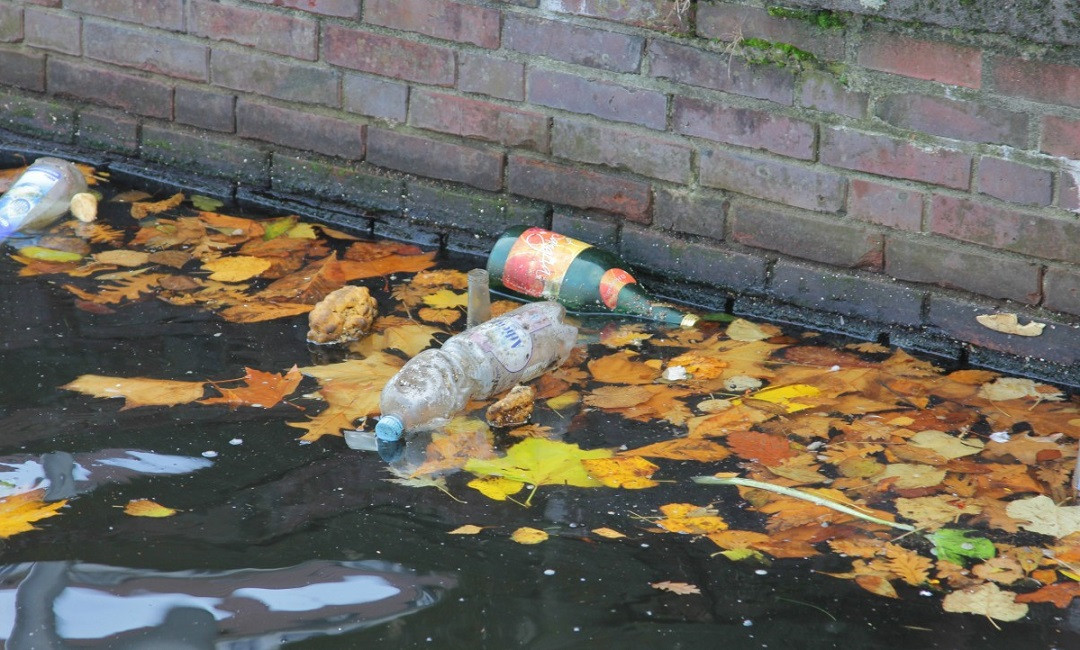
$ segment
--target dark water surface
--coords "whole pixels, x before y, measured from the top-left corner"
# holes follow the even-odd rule
[[[269,409],[198,405],[120,409],[120,401],[91,398],[58,388],[83,374],[191,380],[242,376],[245,366],[274,372],[320,360],[305,342],[307,316],[247,325],[227,323],[214,314],[150,300],[103,315],[80,310],[59,276],[17,277],[20,266],[5,255],[0,260],[0,473],[12,485],[32,485],[48,472],[74,472],[70,502],[61,515],[38,522],[37,529],[0,542],[0,636],[10,648],[274,648],[289,640],[296,648],[1053,648],[1080,648],[1080,609],[1035,605],[1026,619],[996,627],[984,617],[943,613],[940,598],[905,587],[898,601],[871,596],[851,582],[814,573],[848,569],[835,558],[777,561],[768,566],[728,561],[709,540],[647,533],[632,514],[653,515],[660,503],[717,501],[725,517],[738,518],[739,499],[732,488],[708,488],[683,481],[641,491],[544,487],[529,508],[489,500],[464,486],[467,477],[451,477],[450,488],[463,504],[436,490],[395,486],[380,455],[349,450],[340,437],[299,445],[299,430],[285,424],[303,418],[289,403]],[[591,448],[670,438],[672,433],[594,413],[573,420],[569,439]],[[157,520],[126,515],[119,506],[144,497],[183,511]],[[552,538],[536,546],[517,545],[508,534],[520,525],[545,529]],[[702,593],[678,596],[649,586],[663,580],[696,584]],[[586,532],[603,525],[628,533],[624,540],[600,540]],[[494,527],[474,537],[446,534],[464,523]],[[452,259],[443,264],[467,269],[477,260]],[[708,473],[687,462],[686,474]],[[317,388],[306,378],[301,393]]]

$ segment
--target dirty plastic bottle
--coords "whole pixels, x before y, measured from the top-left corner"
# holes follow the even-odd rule
[[[76,194],[88,191],[86,181],[81,171],[71,162],[55,158],[46,157],[38,159],[21,174],[7,192],[0,196],[0,243],[15,232],[37,230],[46,227],[69,209],[72,197]]]
[[[385,441],[399,440],[404,431],[421,431],[441,426],[464,408],[470,399],[483,399],[534,378],[564,362],[576,342],[577,328],[564,322],[565,308],[556,302],[545,301],[525,305],[453,336],[439,348],[422,352],[406,363],[384,388],[380,398],[381,417],[375,428],[376,438]]]
[[[626,269],[627,264],[614,254],[576,239],[544,229],[518,225],[504,231],[493,247],[486,266],[493,286],[501,285],[522,296],[555,300],[575,311],[599,310],[632,315],[689,328],[698,321],[698,317],[656,302]]]

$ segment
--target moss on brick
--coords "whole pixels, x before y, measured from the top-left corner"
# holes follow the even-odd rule
[[[847,17],[842,13],[829,10],[813,10],[797,9],[779,6],[769,6],[766,10],[770,16],[781,18],[804,21],[823,29],[844,29],[847,25]]]

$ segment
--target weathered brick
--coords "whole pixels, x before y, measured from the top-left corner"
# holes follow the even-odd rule
[[[6,92],[0,87],[0,128],[30,135],[57,142],[73,142],[76,125],[76,115],[73,109],[55,102],[33,99]]]
[[[403,134],[378,128],[368,128],[368,161],[372,164],[426,177],[464,183],[471,186],[492,191],[502,189],[503,156],[499,153],[488,149],[469,147],[458,144],[433,140],[417,136]]]
[[[761,149],[795,158],[810,160],[815,156],[815,127],[811,123],[766,111],[726,106],[715,102],[683,97],[675,97],[673,121],[675,132],[750,148]]]
[[[528,102],[578,113],[589,114],[600,118],[637,124],[659,130],[665,129],[666,124],[667,99],[664,94],[650,90],[636,89],[602,81],[597,81],[562,72],[539,69],[533,69],[528,72]]]
[[[546,222],[547,206],[531,200],[491,193],[463,187],[420,181],[408,181],[402,209],[413,219],[468,232],[472,239],[483,238],[483,248],[486,253],[496,236],[509,226],[516,224],[543,226]]]
[[[887,227],[918,232],[921,228],[924,195],[920,192],[906,188],[886,185],[859,179],[850,179],[849,186],[847,210],[850,217]]]
[[[979,162],[977,178],[978,191],[1002,200],[1020,204],[1039,206],[1050,205],[1052,198],[1052,179],[1053,175],[1050,171],[999,158],[982,157]]]
[[[41,92],[45,90],[45,55],[39,53],[4,50],[0,49],[0,84]]]
[[[235,90],[249,92],[284,100],[338,107],[340,103],[337,72],[312,64],[302,63],[265,55],[214,48],[211,53],[211,75],[214,84]]]
[[[657,188],[654,193],[653,224],[661,228],[687,234],[702,236],[722,241],[725,237],[725,225],[729,202],[725,197],[710,193],[706,190],[696,190]]]
[[[145,124],[141,133],[141,154],[144,159],[164,165],[205,175],[237,181],[259,188],[269,187],[269,155],[255,146],[219,136],[207,139],[204,134],[174,127]]]
[[[1080,270],[1057,266],[1049,266],[1046,270],[1043,280],[1044,294],[1044,306],[1049,309],[1073,314],[1080,315]]]
[[[317,45],[318,27],[316,21],[270,11],[231,6],[205,0],[193,0],[190,5],[188,29],[190,33],[215,40],[227,41],[269,52],[311,61],[316,60],[318,55]]]
[[[1017,58],[995,57],[992,62],[990,75],[996,91],[1002,94],[1053,104],[1080,107],[1080,67],[1068,65],[1035,61],[1027,61]]]
[[[309,13],[328,16],[347,18],[358,18],[360,10],[361,0],[248,0],[252,2],[301,10]]]
[[[208,81],[209,69],[207,62],[208,47],[194,43],[168,33],[142,29],[93,20],[85,20],[83,30],[86,56],[92,59],[194,81]]]
[[[401,122],[405,121],[407,112],[409,91],[408,85],[373,76],[356,74],[346,74],[343,83],[343,108],[348,111],[372,117]]]
[[[1001,250],[1007,250],[1043,259],[1080,263],[1080,248],[1074,244],[1080,240],[1080,222],[1075,220],[1022,212],[949,196],[935,196],[932,201],[931,222],[932,232],[952,238],[979,244]]]
[[[219,92],[202,87],[189,87],[181,86],[176,88],[174,100],[175,104],[175,120],[180,123],[221,132],[233,132],[235,128],[235,95]]]
[[[909,281],[934,284],[945,287],[960,289],[989,297],[1008,299],[1036,305],[1041,295],[1041,271],[1039,265],[1027,260],[926,237],[910,237],[890,236],[886,242],[885,257],[886,261],[885,272],[894,277]]]
[[[618,249],[620,224],[618,220],[597,215],[590,215],[589,213],[568,208],[553,210],[551,221],[551,230],[607,250],[614,251]]]
[[[138,153],[139,123],[137,119],[118,111],[84,107],[79,114],[77,140],[79,144],[97,150],[113,151],[131,155]]]
[[[556,118],[552,128],[551,151],[556,156],[586,163],[600,165],[683,184],[689,183],[691,175],[692,149],[685,144],[615,128],[600,126],[583,120]]]
[[[857,56],[858,64],[868,68],[915,78],[978,89],[982,85],[981,72],[982,58],[981,51],[977,48],[924,40],[880,32],[875,32],[863,38]]]
[[[810,73],[805,77],[800,90],[799,105],[828,113],[843,115],[855,118],[861,118],[866,115],[869,97],[868,93],[849,90],[832,75],[821,73]]]
[[[530,55],[541,56],[592,67],[618,72],[632,73],[637,71],[641,64],[644,42],[642,37],[572,25],[561,22],[511,14],[506,17],[504,29],[504,44],[506,48]]]
[[[735,241],[753,247],[776,251],[800,258],[841,267],[880,269],[883,261],[883,237],[880,232],[862,223],[821,217],[805,213],[771,210],[749,205],[736,204],[731,209],[730,216],[732,237]]]
[[[1012,304],[1003,306],[986,301],[968,301],[932,293],[929,302],[928,322],[933,326],[939,328],[952,337],[985,348],[1013,355],[1051,361],[1065,366],[1080,363],[1080,331],[1064,323],[1055,322],[1044,312],[1026,312]],[[1031,320],[1048,323],[1040,336],[1030,337],[1000,333],[985,327],[976,320],[977,315],[995,313],[1000,311],[1017,312],[1022,324]]]
[[[455,84],[455,55],[452,49],[420,43],[328,24],[323,27],[324,59],[330,64],[383,76],[433,85],[449,87]]]
[[[844,180],[840,175],[767,158],[712,149],[703,149],[700,156],[700,183],[706,186],[718,188],[788,205],[825,212],[835,212],[842,208],[844,201]]]
[[[474,139],[489,141],[513,147],[520,147],[546,152],[549,146],[547,116],[533,111],[522,110],[474,99],[464,98],[424,89],[418,88],[411,91],[410,107],[408,123],[412,126]]]
[[[748,64],[741,58],[704,51],[696,48],[660,40],[652,40],[648,47],[649,72],[651,76],[670,79],[676,82],[767,100],[786,105],[792,105],[794,100],[794,76],[791,71],[777,66]]]
[[[617,22],[662,31],[685,33],[689,30],[689,12],[675,12],[670,0],[636,0],[630,3],[623,0],[542,0],[541,6],[544,10],[584,16]],[[537,6],[534,2],[525,6]],[[515,4],[523,3],[510,0]]]
[[[345,166],[314,160],[309,157],[301,158],[275,152],[271,159],[271,186],[275,192],[315,198],[321,201],[362,207],[366,209],[396,212],[401,209],[405,183],[400,179],[392,178],[368,165],[360,164]]]
[[[1075,169],[1071,169],[1067,167],[1060,172],[1059,177],[1059,189],[1058,207],[1075,212],[1080,212],[1080,165]]]
[[[650,217],[650,188],[648,184],[520,156],[510,156],[507,175],[507,186],[512,193],[553,203],[587,209],[596,209],[621,215],[628,220],[648,224]]]
[[[882,120],[903,128],[953,139],[1007,145],[1019,148],[1026,146],[1028,118],[1025,114],[992,107],[978,103],[910,93],[889,95],[878,104],[877,114]]]
[[[81,51],[81,22],[79,17],[50,11],[33,7],[26,7],[24,17],[24,42],[28,45],[39,48],[75,55],[79,55]]]
[[[306,150],[347,159],[361,160],[364,155],[364,125],[337,118],[273,106],[240,97],[236,105],[236,129],[239,136],[258,139],[298,149]]]
[[[820,148],[820,161],[825,164],[879,175],[925,182],[958,189],[968,189],[971,177],[971,156],[963,152],[942,147],[926,148],[907,141],[880,135],[863,133],[842,127],[822,128]]]
[[[147,27],[160,28],[175,31],[182,31],[184,27],[184,0],[64,0],[64,8],[69,11],[81,14],[104,17],[138,24]]]
[[[619,246],[619,254],[632,265],[668,277],[705,284],[712,288],[717,288],[736,293],[761,290],[765,283],[767,262],[763,256],[745,254],[720,245],[716,246],[683,240],[666,233],[628,224],[622,228]]]
[[[699,35],[708,38],[714,38],[730,42],[737,38],[744,39],[758,38],[771,42],[788,44],[828,60],[842,59],[844,52],[843,30],[822,28],[807,21],[773,16],[763,9],[738,5],[701,3],[697,12],[697,30]]]
[[[366,0],[364,8],[364,20],[368,23],[399,30],[419,33],[436,38],[471,44],[490,49],[499,48],[500,14],[498,10],[443,0]]]
[[[99,103],[121,109],[136,114],[166,119],[171,119],[173,114],[173,87],[168,84],[134,75],[51,58],[47,63],[47,85],[51,93],[61,96],[69,96],[79,100]]]
[[[1042,119],[1041,150],[1051,155],[1075,159],[1080,159],[1080,121],[1054,116],[1044,116]]]
[[[23,8],[9,5],[0,5],[0,42],[14,43],[22,41],[24,36],[23,23]]]
[[[922,320],[922,306],[927,292],[902,285],[878,275],[838,274],[833,268],[823,268],[781,258],[772,268],[769,281],[769,292],[773,297],[801,307],[863,318],[877,323],[913,327],[920,325]]]
[[[478,93],[513,101],[522,101],[525,96],[525,67],[523,63],[503,59],[485,55],[462,52],[459,57],[458,79],[457,86],[462,92]]]

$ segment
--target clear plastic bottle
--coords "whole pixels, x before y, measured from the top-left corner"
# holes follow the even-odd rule
[[[451,337],[440,348],[423,351],[406,363],[382,390],[380,401],[381,417],[375,428],[377,438],[384,441],[398,440],[404,431],[421,431],[441,426],[463,409],[470,399],[482,399],[532,379],[565,361],[576,341],[577,328],[564,322],[565,308],[554,302],[547,301],[528,304]]]
[[[36,230],[46,227],[69,209],[72,197],[76,194],[88,191],[86,181],[81,171],[71,162],[57,158],[45,157],[38,159],[21,174],[7,192],[0,196],[0,242],[5,241],[13,232]]]

